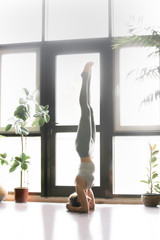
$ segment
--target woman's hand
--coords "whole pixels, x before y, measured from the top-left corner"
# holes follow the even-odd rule
[[[66,207],[70,212],[72,208],[72,206],[69,202],[66,204]]]
[[[85,209],[81,207],[73,207],[69,202],[68,204],[67,202],[66,207],[69,211],[78,212],[84,213],[88,213],[88,209]]]

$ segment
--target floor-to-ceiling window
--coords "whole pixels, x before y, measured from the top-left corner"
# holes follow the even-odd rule
[[[160,106],[159,97],[154,94],[160,90],[160,84],[159,73],[151,75],[151,69],[155,69],[160,65],[159,52],[155,45],[149,47],[145,43],[142,47],[138,42],[133,44],[131,42],[122,46],[115,50],[115,83],[114,87],[115,91],[114,118],[113,153],[113,194],[137,195],[149,190],[147,184],[140,183],[140,180],[147,179],[147,167],[150,155],[149,150],[149,142],[151,145],[156,144],[159,148],[160,126]],[[140,35],[142,39],[146,36],[152,34],[152,29],[159,32],[159,23],[160,18],[155,6],[159,5],[158,1],[120,1],[114,0],[113,8],[114,14],[114,27],[113,36],[115,37],[132,36],[133,31],[135,35]]]
[[[17,0],[11,1],[2,1],[0,3],[0,27],[1,31],[0,38],[0,134],[4,136],[0,138],[0,153],[7,152],[7,160],[10,161],[12,157],[17,156],[21,153],[21,141],[19,136],[15,134],[13,129],[7,133],[5,132],[5,128],[12,117],[15,110],[19,103],[19,98],[23,98],[24,96],[23,88],[26,88],[31,94],[38,88],[40,92],[40,44],[42,37],[42,1],[21,1]],[[30,136],[25,139],[26,150],[27,154],[31,156],[31,162],[28,173],[26,173],[26,187],[29,183],[30,192],[41,192],[41,146],[40,129],[29,126],[30,132]],[[0,166],[0,183],[5,186],[8,191],[14,191],[14,187],[20,186],[20,173],[17,169],[14,173],[9,173],[9,166]],[[37,90],[37,100],[38,102],[40,97]]]

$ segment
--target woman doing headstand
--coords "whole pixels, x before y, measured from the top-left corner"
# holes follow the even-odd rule
[[[90,90],[91,70],[93,63],[89,61],[85,66],[83,71],[81,75],[82,77],[82,83],[79,100],[81,109],[81,115],[80,122],[78,127],[76,141],[75,140],[76,149],[80,157],[81,163],[80,162],[79,172],[75,179],[75,183],[76,193],[69,195],[69,201],[66,206],[68,210],[72,211],[81,212],[87,212],[91,209],[94,209],[95,205],[94,195],[91,189],[93,184],[94,178],[93,174],[95,169],[94,164],[92,160],[95,141],[95,136],[96,130],[94,120],[93,111],[90,105]]]

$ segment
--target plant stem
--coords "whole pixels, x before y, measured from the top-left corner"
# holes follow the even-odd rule
[[[151,150],[150,163],[150,187],[151,195],[153,191],[153,187],[152,176],[152,150]]]
[[[23,175],[22,177],[23,174],[21,169],[20,174],[20,188],[22,188],[22,179]]]
[[[21,144],[22,154],[23,152],[23,135],[21,135]]]
[[[23,180],[22,182],[23,176],[23,172],[21,168],[20,179],[20,186],[22,189],[22,184]],[[22,155],[23,153],[23,142],[24,144],[23,139],[23,135],[21,135],[21,145]]]

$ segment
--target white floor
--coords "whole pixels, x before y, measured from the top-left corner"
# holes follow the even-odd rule
[[[147,208],[142,205],[100,205],[96,204],[96,210],[87,214],[72,213],[67,211],[65,208],[65,204],[49,203],[37,203],[17,204],[13,202],[2,202],[0,205],[0,240],[78,240],[150,240],[156,240],[160,239],[160,207],[154,208]]]

